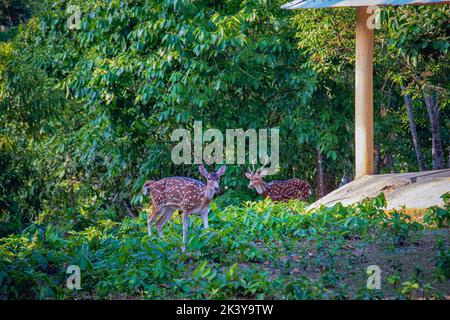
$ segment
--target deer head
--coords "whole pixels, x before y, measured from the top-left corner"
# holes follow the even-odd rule
[[[253,163],[253,170],[248,169],[248,172],[245,172],[245,175],[250,181],[248,188],[254,188],[256,189],[258,193],[262,194],[266,189],[265,182],[261,179],[266,175],[267,171],[263,169],[267,164],[268,160],[266,158],[266,160],[262,167],[261,167],[255,171]]]
[[[209,200],[213,198],[215,193],[219,193],[221,191],[219,183],[220,183],[220,177],[225,173],[226,167],[227,166],[224,166],[220,167],[217,171],[209,172],[207,171],[203,165],[199,165],[199,171],[203,177],[204,176],[207,180],[206,191],[206,196]]]

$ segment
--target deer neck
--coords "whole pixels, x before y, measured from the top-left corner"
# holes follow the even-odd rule
[[[211,202],[214,197],[215,193],[214,191],[210,191],[206,186],[203,191],[202,203],[203,202],[205,204],[209,204],[209,202]]]
[[[255,186],[256,189],[258,193],[264,197],[267,197],[269,192],[269,185],[262,181],[262,183]]]

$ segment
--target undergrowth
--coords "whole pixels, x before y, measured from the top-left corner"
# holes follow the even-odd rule
[[[220,207],[213,202],[210,217],[210,230],[204,230],[200,218],[191,217],[188,251],[185,255],[181,251],[182,225],[180,215],[176,214],[164,227],[165,238],[149,237],[146,232],[146,213],[142,212],[138,218],[126,218],[120,222],[107,219],[97,220],[76,231],[70,222],[37,222],[30,225],[21,233],[0,239],[0,297],[4,299],[120,299],[125,298],[170,299],[179,298],[202,299],[336,299],[411,298],[426,294],[426,298],[443,298],[449,293],[448,280],[448,229],[443,229],[442,236],[434,245],[435,261],[429,263],[432,273],[425,279],[405,279],[392,268],[393,262],[379,255],[395,254],[418,245],[427,227],[446,228],[441,219],[435,225],[431,221],[433,213],[441,217],[443,209],[429,209],[426,224],[417,223],[400,211],[387,214],[383,209],[386,204],[384,195],[346,208],[339,204],[329,208],[324,207],[308,212],[305,203],[294,201],[287,203],[273,203],[267,200]],[[385,268],[381,290],[367,290],[366,267],[378,257],[381,268]],[[65,284],[69,276],[66,272],[68,265],[78,265],[81,272],[81,290],[69,290]],[[385,267],[383,260],[391,263]]]

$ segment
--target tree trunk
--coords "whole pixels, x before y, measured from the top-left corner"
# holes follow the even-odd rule
[[[409,95],[405,93],[404,96],[405,105],[407,110],[410,126],[411,133],[417,160],[418,161],[419,171],[424,171],[426,170],[424,161],[421,149],[420,143],[418,138],[416,126],[413,112],[412,107],[411,99],[410,95]],[[404,87],[401,88],[404,92],[407,89]]]
[[[336,186],[335,180],[336,176],[334,171],[328,171],[325,169],[324,168],[323,179],[323,184],[322,197],[330,193],[334,190],[335,190]]]
[[[323,168],[323,159],[321,151],[319,147],[317,149],[317,180],[316,197],[316,201],[324,196],[324,187]]]
[[[444,155],[440,131],[439,116],[438,104],[435,98],[431,95],[424,93],[424,98],[429,117],[431,127],[432,135],[432,164],[433,170],[436,170],[445,168],[444,159]]]
[[[380,145],[376,145],[375,148],[374,166],[374,174],[379,174],[380,170],[381,154]]]
[[[388,167],[390,171],[391,174],[396,172],[395,171],[394,158],[392,154],[388,153],[387,153],[385,157],[386,168],[387,167]]]

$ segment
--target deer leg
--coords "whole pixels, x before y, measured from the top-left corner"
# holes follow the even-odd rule
[[[149,214],[147,220],[148,228],[148,232],[149,236],[152,236],[152,232],[151,227],[152,229],[152,224],[153,220],[157,217],[160,212],[160,209],[156,209],[154,206],[152,212],[150,215]]]
[[[183,210],[183,239],[182,252],[185,252],[186,250],[187,237],[187,233],[189,225],[189,213],[185,210]]]
[[[166,222],[168,221],[175,211],[174,209],[170,208],[164,208],[163,213],[156,223],[156,227],[158,231],[159,236],[162,237],[163,237],[162,230],[163,227]]]
[[[167,208],[162,208],[161,210],[161,214],[156,223],[156,227],[159,237],[161,237],[162,239],[163,235],[162,230],[163,222],[167,213]]]
[[[204,226],[205,229],[208,229],[209,228],[208,219],[209,210],[206,210],[208,211],[202,213],[201,216]]]

